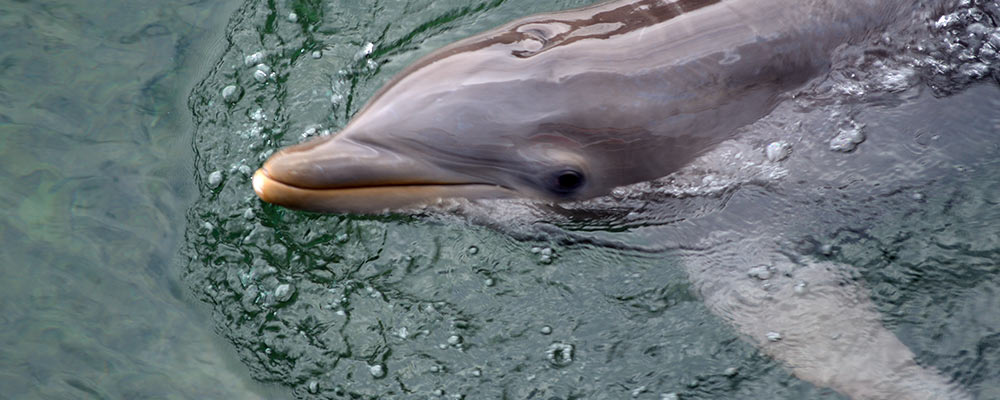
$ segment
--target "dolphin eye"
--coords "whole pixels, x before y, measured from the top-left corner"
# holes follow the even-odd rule
[[[554,173],[551,179],[551,190],[556,193],[563,196],[571,194],[584,185],[585,181],[584,175],[578,171],[570,169],[565,169]]]

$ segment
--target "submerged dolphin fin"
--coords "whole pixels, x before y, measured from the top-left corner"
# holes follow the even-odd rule
[[[899,399],[914,400],[971,399],[970,395],[935,370],[918,364],[912,351],[885,327],[865,288],[849,276],[854,267],[834,262],[809,259],[792,259],[769,244],[749,245],[746,239],[718,247],[712,246],[713,255],[700,254],[695,257],[685,257],[685,265],[695,287],[711,311],[728,321],[766,353],[787,366],[795,376],[818,385],[829,387],[854,399]]]

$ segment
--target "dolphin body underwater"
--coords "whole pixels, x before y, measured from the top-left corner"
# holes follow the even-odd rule
[[[736,130],[769,114],[786,94],[829,72],[834,48],[862,40],[913,10],[908,2],[884,0],[627,0],[607,2],[579,9],[527,17],[440,49],[414,63],[381,89],[340,133],[287,148],[271,156],[253,176],[253,189],[262,200],[291,208],[322,212],[373,213],[407,209],[449,198],[477,199],[525,198],[547,203],[575,201],[607,195],[614,188],[667,176],[732,136]],[[863,288],[843,285],[840,273],[846,266],[806,259],[795,271],[796,279],[810,282],[810,296],[795,295],[793,285],[776,282],[770,287],[746,285],[745,269],[720,266],[708,260],[691,260],[687,270],[707,306],[799,377],[857,399],[969,399],[969,395],[935,371],[918,365],[912,352],[882,324]],[[747,256],[746,265],[772,261],[778,251],[762,246]]]

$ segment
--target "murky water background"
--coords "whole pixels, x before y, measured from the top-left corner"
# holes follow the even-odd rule
[[[186,211],[198,194],[192,179],[191,120],[186,107],[187,94],[223,50],[221,36],[237,2],[129,1],[55,1],[33,2],[2,0],[0,4],[0,277],[0,399],[260,398],[257,394],[275,392],[252,381],[227,344],[216,336],[210,315],[193,300],[179,277],[178,251],[183,241]]]
[[[726,263],[729,249],[747,249],[746,236],[768,236],[782,251],[850,265],[852,278],[868,287],[887,324],[926,364],[937,368],[983,399],[1000,398],[1000,240],[999,89],[990,80],[997,61],[982,50],[996,32],[996,2],[975,2],[939,23],[934,44],[913,55],[886,53],[842,57],[837,73],[803,101],[788,102],[715,155],[727,165],[740,153],[758,162],[753,168],[699,166],[666,182],[631,189],[616,198],[552,210],[505,204],[464,206],[460,217],[434,210],[417,217],[324,216],[293,212],[258,202],[249,185],[249,175],[273,149],[336,130],[395,72],[437,47],[527,14],[578,6],[591,1],[317,1],[34,3],[0,0],[0,228],[4,249],[0,254],[0,398],[544,398],[657,398],[674,393],[683,399],[778,398],[842,398],[832,391],[797,380],[702,305],[684,267],[692,262]],[[868,138],[850,155],[828,150],[830,138],[860,126]],[[780,164],[760,161],[767,143],[787,139],[794,153]]]

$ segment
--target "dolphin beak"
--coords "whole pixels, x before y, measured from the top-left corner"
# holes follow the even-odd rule
[[[254,191],[263,201],[291,208],[311,211],[372,214],[430,204],[446,198],[484,198],[511,197],[515,192],[493,184],[485,183],[463,173],[439,167],[417,155],[407,155],[375,145],[357,142],[339,137],[326,137],[286,148],[272,155],[254,175],[252,180]]]

